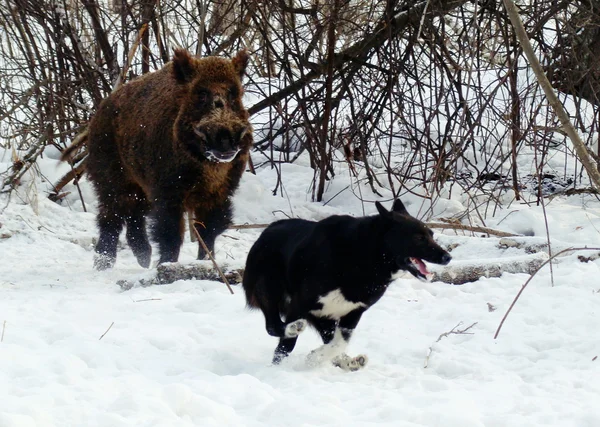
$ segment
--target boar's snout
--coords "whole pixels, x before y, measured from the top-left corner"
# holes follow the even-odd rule
[[[213,108],[218,109],[224,109],[225,107],[225,103],[223,99],[220,95],[216,95],[213,99]]]
[[[194,127],[194,132],[200,140],[203,147],[203,154],[208,160],[216,162],[229,162],[233,160],[241,149],[240,142],[250,130],[250,124],[237,123],[232,126],[225,126],[221,125],[213,126],[204,126],[200,123]]]

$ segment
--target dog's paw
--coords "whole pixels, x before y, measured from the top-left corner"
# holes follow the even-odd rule
[[[299,319],[295,321],[287,324],[285,328],[285,337],[288,338],[293,338],[297,337],[300,333],[306,329],[307,325],[307,321],[304,319]]]
[[[368,357],[365,355],[358,355],[357,357],[351,358],[348,364],[348,370],[352,371],[356,371],[361,369],[365,367],[367,365],[368,361]]]
[[[359,355],[355,357],[351,357],[346,354],[343,354],[333,359],[333,364],[343,370],[352,372],[357,371],[365,367],[368,362],[368,357],[365,355]]]

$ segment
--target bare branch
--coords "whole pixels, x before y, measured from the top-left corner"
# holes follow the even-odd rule
[[[472,335],[473,333],[468,332],[471,328],[475,326],[479,322],[475,322],[469,326],[463,329],[458,329],[458,327],[462,325],[462,320],[454,327],[449,331],[442,333],[437,339],[434,344],[439,342],[443,338],[447,337],[451,335],[462,335],[467,334]],[[430,357],[433,351],[433,345],[429,347],[426,358],[424,364],[424,368],[427,368],[429,363]]]
[[[501,321],[494,336],[496,340],[504,323],[510,313],[523,292],[529,283],[535,276],[545,265],[549,263],[555,258],[563,254],[568,252],[581,251],[587,251],[591,250],[596,251],[600,251],[600,248],[592,248],[572,247],[560,251],[556,253],[546,261],[539,266],[532,274],[523,285],[515,297]]]

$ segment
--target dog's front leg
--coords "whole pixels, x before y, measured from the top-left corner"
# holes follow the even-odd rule
[[[355,357],[352,357],[343,352],[332,358],[332,363],[336,366],[346,371],[356,371],[365,367],[368,362],[368,358],[366,355],[362,354]],[[340,319],[339,326],[346,343],[350,340],[352,334],[365,310],[363,308],[352,312]]]
[[[365,367],[368,362],[368,358],[366,355],[362,354],[355,357],[352,357],[344,353],[337,356],[332,360],[333,365],[338,367],[346,371],[356,371],[361,369]]]
[[[307,358],[307,363],[313,367],[327,361],[331,361],[335,365],[345,370],[355,371],[365,366],[368,360],[364,354],[353,358],[345,354],[346,349],[353,332],[365,310],[361,308],[353,311],[342,317],[336,327],[331,341],[312,351]]]
[[[345,352],[348,342],[343,335],[347,335],[347,331],[343,331],[339,326],[336,327],[331,341],[312,351],[311,351],[307,357],[307,364],[314,367],[328,361],[331,361]]]

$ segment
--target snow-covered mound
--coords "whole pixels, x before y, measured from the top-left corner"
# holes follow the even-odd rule
[[[93,243],[96,236],[93,213],[83,212],[76,191],[65,198],[62,206],[45,199],[46,185],[38,179],[25,184],[9,203],[2,198],[0,214],[0,427],[236,426],[434,426],[457,427],[527,426],[594,427],[600,426],[600,333],[600,261],[580,262],[576,254],[568,255],[554,265],[554,287],[547,266],[535,276],[508,318],[497,341],[492,338],[497,326],[528,274],[507,274],[458,286],[435,282],[422,282],[408,276],[393,283],[383,299],[365,314],[350,343],[349,353],[365,353],[371,358],[366,370],[349,374],[329,365],[312,368],[305,363],[305,356],[320,344],[317,333],[305,332],[292,356],[280,366],[269,365],[276,340],[265,333],[262,314],[247,310],[240,286],[232,296],[221,282],[191,280],[122,291],[116,281],[153,274],[140,268],[123,241],[114,270],[99,272],[92,270]],[[285,195],[272,196],[276,173],[265,166],[254,176],[246,173],[235,201],[236,223],[265,223],[288,216],[317,219],[340,212],[356,215],[375,213],[371,203],[362,203],[349,191],[332,198],[350,183],[339,177],[329,185],[327,206],[310,202],[307,193],[313,171],[300,160],[298,164],[282,165]],[[554,199],[547,207],[550,236],[562,245],[600,245],[600,204],[592,198]],[[542,208],[516,204],[499,212],[485,225],[546,240]],[[232,266],[243,266],[247,251],[261,230],[229,230],[217,240],[217,260]],[[452,250],[456,262],[518,256],[519,248],[501,248],[484,240],[471,239]],[[51,182],[65,170],[46,159],[45,174]],[[197,244],[185,241],[181,262],[193,261]],[[446,214],[462,206],[460,196],[446,202]],[[404,202],[413,214],[419,209],[418,198],[407,197]],[[94,210],[91,193],[84,179],[82,187],[89,209]],[[449,333],[462,321],[460,329],[473,325],[465,334]],[[444,231],[446,242],[461,240],[451,231]],[[365,185],[362,195],[374,200]]]

